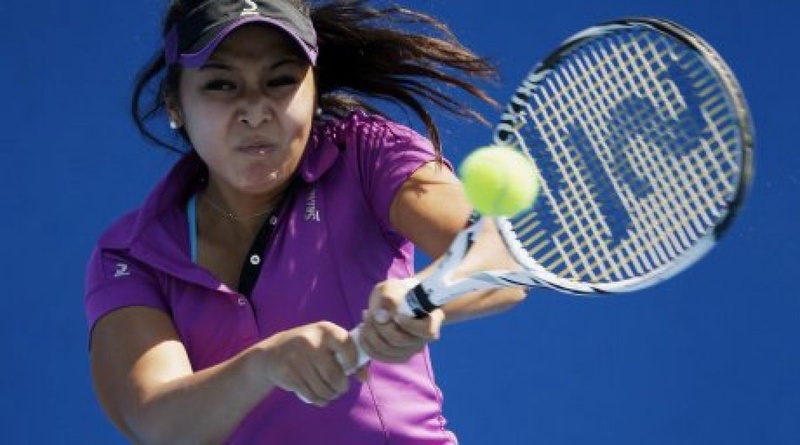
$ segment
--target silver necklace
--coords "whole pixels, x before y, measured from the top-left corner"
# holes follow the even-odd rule
[[[201,195],[211,206],[215,210],[227,218],[231,220],[239,222],[247,221],[270,214],[272,210],[268,210],[259,212],[251,215],[243,216],[238,216],[227,210],[213,201],[206,193],[202,193]]]

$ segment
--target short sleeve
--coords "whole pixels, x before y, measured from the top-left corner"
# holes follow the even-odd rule
[[[157,280],[146,266],[130,257],[124,253],[104,250],[97,247],[92,254],[88,263],[85,284],[84,309],[90,331],[100,318],[115,310],[131,306],[145,306],[169,312]]]
[[[366,197],[376,217],[384,227],[390,227],[389,218],[390,207],[399,189],[417,169],[426,163],[434,160],[436,156],[430,141],[412,129],[378,116],[367,116],[363,114],[356,114],[349,130],[350,135],[346,152],[352,165],[355,165]],[[449,163],[445,163],[450,168]]]

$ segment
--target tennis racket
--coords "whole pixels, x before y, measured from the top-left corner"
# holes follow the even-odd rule
[[[542,287],[582,295],[627,292],[642,289],[674,276],[708,253],[730,226],[744,202],[752,178],[754,133],[745,97],[732,71],[718,53],[698,35],[671,21],[647,17],[633,17],[592,26],[570,37],[530,72],[517,89],[494,131],[494,143],[514,148],[529,156],[537,167],[542,193],[534,206],[511,218],[491,218],[509,254],[519,266],[518,270],[486,270],[453,280],[452,274],[470,250],[488,218],[475,215],[464,230],[457,235],[433,273],[413,287],[400,310],[410,316],[421,317],[468,292],[511,286]],[[360,364],[370,359],[361,351]],[[359,327],[351,332],[357,339]]]
[[[489,217],[475,216],[456,237],[433,273],[408,292],[402,312],[419,318],[465,293],[508,286],[543,287],[575,294],[607,294],[639,290],[668,279],[700,259],[721,239],[743,204],[752,177],[754,133],[744,94],[728,65],[713,48],[700,37],[676,23],[656,18],[636,17],[599,24],[573,35],[534,68],[518,87],[496,127],[493,142],[520,150],[531,158],[540,174],[541,194],[533,207],[511,218],[490,218],[519,270],[486,270],[453,280],[452,273],[469,251]],[[361,363],[370,360],[362,350]],[[358,327],[352,333],[358,339]]]

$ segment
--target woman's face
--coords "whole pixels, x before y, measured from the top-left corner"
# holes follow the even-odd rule
[[[307,144],[316,106],[316,88],[312,69],[308,61],[288,36],[274,27],[257,24],[243,26],[226,37],[202,68],[183,70],[179,85],[179,107],[183,123],[195,150],[208,166],[211,182],[231,192],[258,194],[268,193],[283,185],[296,169]]]

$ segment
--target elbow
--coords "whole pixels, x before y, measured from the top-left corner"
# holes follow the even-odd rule
[[[516,306],[527,298],[528,288],[515,287],[513,288],[508,288],[498,292],[494,300],[495,307],[493,309],[497,312],[503,312]]]
[[[510,300],[510,306],[514,306],[522,302],[527,298],[530,288],[524,287],[526,288],[516,288],[512,289],[512,292],[508,292],[511,294],[509,298]]]
[[[511,309],[526,299],[528,289],[519,287],[509,287],[493,291],[484,301],[483,311],[487,314],[496,314],[504,312]]]
[[[144,409],[134,414],[125,417],[124,430],[131,442],[141,445],[164,445],[179,442],[173,442],[174,438],[167,427],[164,416],[159,417],[148,413]]]
[[[124,430],[131,442],[141,445],[171,445],[221,443],[223,439],[216,438],[200,437],[201,428],[194,429],[190,433],[186,431],[180,431],[172,417],[160,411],[143,408],[125,418]]]

